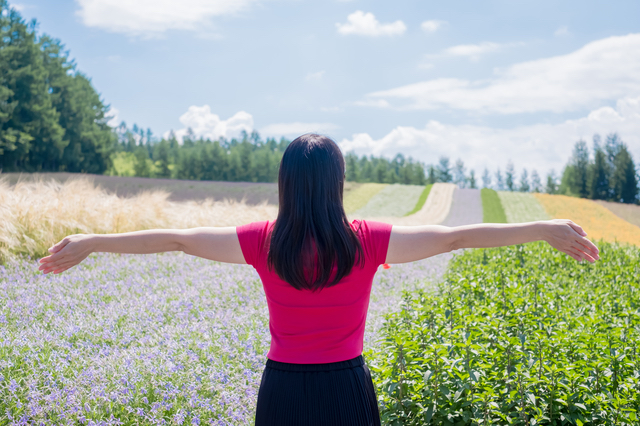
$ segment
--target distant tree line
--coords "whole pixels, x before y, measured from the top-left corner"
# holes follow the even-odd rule
[[[553,170],[548,171],[544,183],[536,170],[528,171],[525,167],[518,177],[512,161],[507,163],[504,173],[498,167],[493,174],[486,167],[481,175],[482,186],[501,191],[544,192],[551,194],[560,194],[584,198],[604,200],[626,203],[639,203],[639,187],[640,177],[632,156],[627,146],[616,133],[610,133],[602,145],[600,134],[593,135],[592,155],[590,155],[586,142],[582,140],[575,143],[572,155],[564,169],[560,181]],[[452,166],[449,157],[440,157],[438,164],[426,166],[426,183],[445,182],[452,182],[463,188],[477,188],[478,184],[474,169],[467,174],[463,161],[459,159]]]
[[[596,134],[593,138],[592,157],[589,153],[589,150],[585,141],[579,141],[575,144],[571,159],[564,170],[559,191],[584,198],[614,201],[626,203],[634,203],[638,201],[638,175],[635,164],[626,144],[621,141],[616,133],[608,135],[603,146],[600,136]]]
[[[215,141],[195,137],[191,131],[179,142],[173,134],[158,141],[154,139],[150,130],[144,131],[136,126],[129,130],[124,122],[116,129],[118,141],[111,168],[106,172],[111,175],[198,180],[257,182],[276,182],[280,160],[290,141],[284,138],[277,141],[271,137],[263,141],[256,131],[249,134],[243,132],[240,138],[227,139],[221,138]]]

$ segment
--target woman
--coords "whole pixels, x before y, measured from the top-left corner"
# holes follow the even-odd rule
[[[482,224],[454,227],[434,226],[396,226],[374,221],[348,221],[342,203],[345,168],[343,157],[337,145],[330,138],[309,133],[294,140],[284,152],[279,171],[279,213],[275,222],[257,222],[238,227],[151,230],[109,235],[70,235],[50,249],[51,255],[41,259],[40,271],[60,273],[79,263],[92,252],[145,253],[177,251],[217,261],[252,265],[260,275],[268,301],[271,344],[258,395],[255,425],[350,425],[379,425],[380,421],[373,383],[362,355],[364,327],[373,277],[380,264],[410,262],[462,248],[496,247],[543,240],[579,261],[585,259],[592,262],[599,258],[596,246],[589,241],[580,227],[569,220],[556,220],[514,224]]]

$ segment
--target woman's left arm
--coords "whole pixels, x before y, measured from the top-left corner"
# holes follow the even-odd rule
[[[242,264],[246,263],[240,245],[235,227],[201,227],[186,229],[157,229],[114,234],[77,234],[68,236],[49,249],[50,255],[40,259],[41,266],[38,268],[45,273],[60,273],[78,264],[93,252],[104,252],[138,254],[145,254],[172,251],[182,251],[188,254],[216,261]]]
[[[557,219],[547,221],[507,224],[486,223],[453,227],[448,227],[435,225],[415,226],[393,226],[387,254],[386,263],[402,263],[423,259],[438,254],[462,248],[483,248],[505,246],[525,243],[542,240],[546,241],[553,247],[569,255],[579,261],[583,259],[593,262],[599,259],[599,250],[591,241],[586,238],[586,233],[580,226],[569,220]]]

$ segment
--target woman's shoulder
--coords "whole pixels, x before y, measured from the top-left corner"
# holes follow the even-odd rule
[[[376,233],[390,233],[393,225],[388,223],[378,221],[362,219],[354,219],[351,223],[352,229],[357,233],[367,234]]]

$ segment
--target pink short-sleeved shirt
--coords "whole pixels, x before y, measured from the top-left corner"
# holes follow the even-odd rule
[[[335,285],[315,292],[308,290],[297,290],[279,277],[275,271],[270,271],[267,264],[268,247],[273,221],[255,222],[236,228],[245,261],[256,269],[262,281],[268,303],[271,344],[267,357],[275,361],[302,364],[330,363],[347,360],[358,356],[362,353],[364,332],[372,281],[379,265],[385,262],[392,225],[380,222],[354,220],[351,224],[361,242],[365,259],[363,267],[355,264],[351,272]]]

